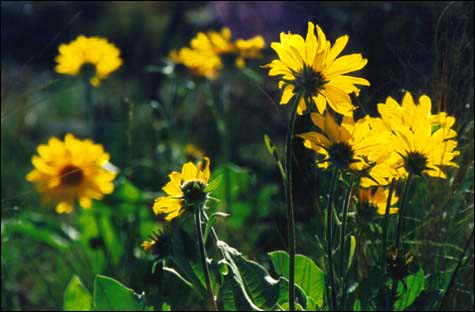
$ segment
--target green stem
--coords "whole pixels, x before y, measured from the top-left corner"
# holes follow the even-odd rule
[[[345,278],[346,273],[344,267],[343,268],[346,246],[345,248],[346,242],[346,232],[347,218],[349,206],[351,201],[351,197],[353,188],[352,181],[351,182],[351,186],[347,191],[345,195],[345,200],[343,206],[342,225],[340,233],[340,279],[342,283],[341,304],[341,310],[344,310],[345,308],[346,295]]]
[[[207,261],[206,251],[204,246],[203,237],[202,225],[201,220],[201,211],[203,207],[203,204],[197,204],[194,206],[195,224],[196,234],[198,242],[202,267],[203,273],[204,271],[206,285],[208,296],[210,309],[213,311],[217,311],[217,308],[213,293]]]
[[[288,232],[289,260],[289,311],[295,311],[295,259],[296,247],[294,211],[293,205],[292,184],[292,171],[293,149],[293,135],[297,111],[298,106],[302,95],[302,93],[298,93],[294,98],[292,105],[292,109],[287,131],[286,144],[285,170],[286,174],[285,189],[285,193],[287,210]]]
[[[326,237],[327,243],[328,269],[330,293],[331,299],[330,310],[335,309],[337,304],[335,288],[334,271],[333,258],[332,249],[333,227],[333,222],[332,218],[333,214],[332,208],[333,196],[334,191],[337,177],[339,169],[334,168],[332,173],[328,195],[327,210],[326,208],[327,218],[327,222],[326,227],[327,233]]]
[[[413,176],[414,175],[410,174],[409,175],[405,182],[404,181],[403,191],[401,195],[401,203],[399,211],[398,222],[396,232],[396,236],[395,247],[398,253],[399,252],[400,244],[400,238],[402,233],[404,214],[406,207],[408,196],[408,192],[409,186]],[[394,279],[392,283],[391,298],[391,306],[394,310],[394,306],[397,288],[398,281]]]
[[[402,234],[403,224],[404,215],[406,208],[408,197],[408,192],[409,186],[413,177],[412,174],[410,174],[404,184],[403,192],[401,196],[401,204],[399,212],[399,216],[398,223],[396,231],[396,241],[395,245],[398,250],[399,250],[400,244],[400,239]]]
[[[382,269],[386,276],[387,274],[386,269],[387,271],[386,258],[387,232],[388,228],[389,214],[391,205],[392,197],[394,192],[395,184],[395,179],[393,178],[390,185],[388,197],[386,205],[384,220],[383,226],[382,239],[382,246],[381,263]],[[383,286],[383,301],[384,309],[386,310],[387,308],[386,303],[387,305],[386,290],[386,286]]]
[[[465,256],[466,252],[469,247],[472,240],[474,236],[474,231],[472,228],[472,232],[466,244],[463,252],[459,259],[459,260],[455,269],[452,275],[449,283],[441,301],[441,303],[439,307],[439,311],[443,311],[443,309],[442,309],[445,305],[450,291],[455,281],[455,279],[459,270],[462,266],[462,262]]]

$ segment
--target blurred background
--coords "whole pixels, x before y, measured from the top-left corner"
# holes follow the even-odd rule
[[[306,33],[307,21],[318,23],[332,42],[347,33],[351,39],[344,53],[359,52],[370,61],[358,75],[371,81],[371,87],[363,89],[356,103],[364,112],[375,115],[376,105],[390,95],[399,100],[407,89],[416,95],[430,94],[434,111],[445,111],[456,117],[461,155],[458,159],[461,168],[450,170],[450,179],[418,185],[410,216],[412,249],[427,273],[452,267],[473,226],[473,84],[474,2],[423,1],[417,2],[314,1],[218,2],[193,1],[173,2],[73,2],[1,1],[1,199],[2,232],[1,285],[1,309],[56,309],[61,307],[62,294],[76,266],[61,258],[55,248],[75,239],[88,219],[82,215],[56,216],[53,207],[45,207],[25,176],[32,169],[31,160],[38,144],[46,142],[50,136],[62,137],[67,131],[81,137],[91,137],[109,151],[112,163],[121,170],[118,192],[105,198],[111,214],[121,213],[124,217],[114,224],[119,243],[122,229],[134,224],[138,214],[145,214],[131,249],[129,272],[119,272],[109,263],[91,270],[117,278],[136,290],[154,292],[160,277],[150,273],[151,264],[139,250],[139,244],[157,224],[149,212],[154,198],[167,180],[168,171],[179,169],[185,160],[195,160],[203,154],[210,155],[215,176],[224,170],[230,172],[231,190],[217,190],[216,196],[222,200],[215,208],[229,212],[233,216],[217,225],[222,237],[252,259],[268,263],[266,252],[286,248],[286,214],[279,172],[264,143],[263,136],[268,133],[282,157],[289,107],[278,107],[280,96],[276,83],[261,66],[270,62],[276,55],[267,47],[261,59],[252,61],[246,70],[224,75],[212,82],[167,70],[166,58],[171,50],[187,45],[197,32],[230,27],[234,39],[263,35],[267,46],[278,39],[280,32]],[[105,37],[122,51],[123,65],[94,90],[93,126],[87,119],[83,85],[80,80],[55,74],[54,67],[59,44],[71,41],[81,34]],[[327,184],[326,173],[314,169],[312,153],[296,143],[296,208],[298,252],[318,257],[315,235],[319,234],[318,203]],[[473,261],[472,257],[457,282],[451,308],[473,309]],[[141,202],[132,208],[117,207],[116,202],[125,190],[141,192]],[[311,124],[306,117],[297,120],[296,132],[308,129]],[[30,230],[15,225],[23,217]],[[94,233],[86,242],[94,250]],[[369,265],[360,262],[362,276]],[[82,278],[87,287],[93,281]]]

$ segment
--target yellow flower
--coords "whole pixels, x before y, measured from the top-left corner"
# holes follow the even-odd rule
[[[89,209],[92,205],[92,199],[102,199],[105,194],[110,194],[114,189],[113,180],[117,174],[105,168],[109,165],[109,155],[100,144],[95,144],[90,140],[81,140],[75,137],[71,134],[66,134],[64,142],[55,137],[50,138],[47,145],[42,144],[37,147],[38,155],[32,156],[32,162],[35,168],[26,177],[27,180],[35,184],[38,191],[43,194],[43,200],[46,202],[52,202],[56,203],[56,211],[59,213],[68,213],[72,212],[75,200],[78,200],[81,207]]]
[[[455,123],[455,118],[444,113],[440,113],[435,115],[431,114],[432,104],[430,98],[426,95],[420,96],[417,105],[410,93],[407,91],[400,106],[393,98],[388,97],[385,104],[378,104],[378,109],[382,119],[394,135],[392,142],[398,161],[400,167],[404,169],[403,177],[406,177],[409,173],[417,175],[426,174],[432,177],[436,177],[445,179],[447,176],[442,170],[444,166],[458,167],[458,165],[452,160],[461,153],[457,150],[456,131],[452,128]]]
[[[373,129],[367,118],[361,119],[355,123],[351,117],[344,118],[342,124],[338,125],[331,115],[327,112],[323,116],[317,113],[312,113],[311,118],[313,122],[322,132],[309,132],[296,135],[304,140],[304,146],[313,150],[323,158],[321,161],[317,161],[317,166],[324,169],[331,165],[341,169],[363,170],[368,168],[384,151],[386,142],[388,137],[388,132],[380,132]]]
[[[235,63],[237,67],[241,68],[245,66],[245,59],[256,58],[260,56],[259,52],[264,47],[265,43],[264,39],[259,35],[247,40],[238,39],[234,44],[231,39],[231,30],[224,26],[220,32],[210,31],[205,33],[201,32],[196,35],[190,42],[190,47],[184,47],[178,51],[174,50],[170,52],[169,57],[174,63],[182,64],[191,70],[195,74],[213,80],[217,78],[221,69],[224,67],[222,57],[226,55],[235,55],[236,59]]]
[[[367,189],[361,188],[358,195],[359,201],[358,213],[365,215],[371,215],[375,212],[380,215],[385,215],[386,206],[389,194],[389,190],[382,187],[379,187],[371,189],[369,188]],[[389,214],[394,214],[398,212],[398,208],[393,206],[399,201],[398,196],[393,192],[391,200],[391,204]]]
[[[192,162],[188,162],[183,165],[181,172],[172,171],[169,175],[170,181],[161,189],[169,196],[158,197],[155,201],[153,207],[154,213],[158,215],[166,213],[165,220],[170,221],[177,217],[181,216],[184,213],[186,206],[206,200],[207,194],[205,191],[210,175],[210,161],[208,157],[204,157],[205,165],[200,161],[196,167]]]
[[[122,61],[120,57],[120,50],[114,45],[103,38],[94,36],[90,37],[86,37],[81,35],[68,44],[61,44],[59,47],[59,54],[56,58],[57,65],[55,69],[57,73],[74,76],[79,74],[82,66],[85,64],[92,64],[95,68],[95,75],[91,78],[90,83],[95,87],[99,86],[102,80],[122,65]]]
[[[349,94],[354,93],[358,96],[359,92],[357,85],[369,86],[371,84],[366,79],[345,75],[363,68],[368,62],[358,53],[338,57],[348,42],[349,37],[345,35],[338,38],[332,46],[319,26],[316,26],[316,36],[314,23],[308,22],[308,31],[305,39],[300,35],[288,33],[280,33],[280,42],[273,42],[271,46],[279,56],[265,67],[270,67],[269,76],[280,76],[279,89],[283,89],[280,104],[287,104],[294,95],[303,91],[303,98],[300,102],[297,113],[302,114],[307,108],[306,103],[314,102],[321,115],[326,110],[327,104],[337,113],[347,116],[351,116],[354,109]]]
[[[238,68],[242,68],[246,66],[245,59],[255,59],[261,56],[260,52],[265,46],[265,39],[261,36],[256,36],[249,39],[236,39],[235,43],[238,56],[236,60],[236,65]]]

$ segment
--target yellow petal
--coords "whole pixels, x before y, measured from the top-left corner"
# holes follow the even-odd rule
[[[198,172],[196,167],[192,162],[188,162],[184,164],[182,168],[182,178],[184,182],[197,178],[197,174]]]

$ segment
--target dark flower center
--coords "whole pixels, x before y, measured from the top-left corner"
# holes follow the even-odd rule
[[[332,145],[328,148],[329,158],[330,156],[330,162],[331,162],[336,166],[341,169],[348,168],[353,161],[354,163],[353,156],[354,158],[354,153],[351,146],[348,144],[343,142],[339,142]]]
[[[405,163],[404,164],[406,169],[410,174],[419,175],[421,174],[423,170],[427,169],[427,157],[424,155],[418,152],[410,152],[404,159]]]
[[[295,93],[303,92],[304,97],[311,97],[315,95],[323,86],[327,82],[321,73],[317,72],[311,67],[307,65],[304,65],[303,70],[295,75]]]
[[[410,267],[414,260],[414,257],[409,253],[404,254],[393,246],[387,252],[386,257],[387,265],[387,269],[388,273],[392,279],[397,280],[401,280],[405,277],[410,274]]]
[[[81,168],[78,167],[73,165],[67,165],[61,169],[60,174],[61,184],[64,185],[71,186],[75,186],[81,183],[84,177],[84,174]]]
[[[198,180],[191,180],[184,183],[181,187],[181,188],[183,192],[185,201],[190,204],[201,203],[202,203],[206,200],[207,194],[205,191],[207,185],[204,181],[200,180],[196,179]]]

